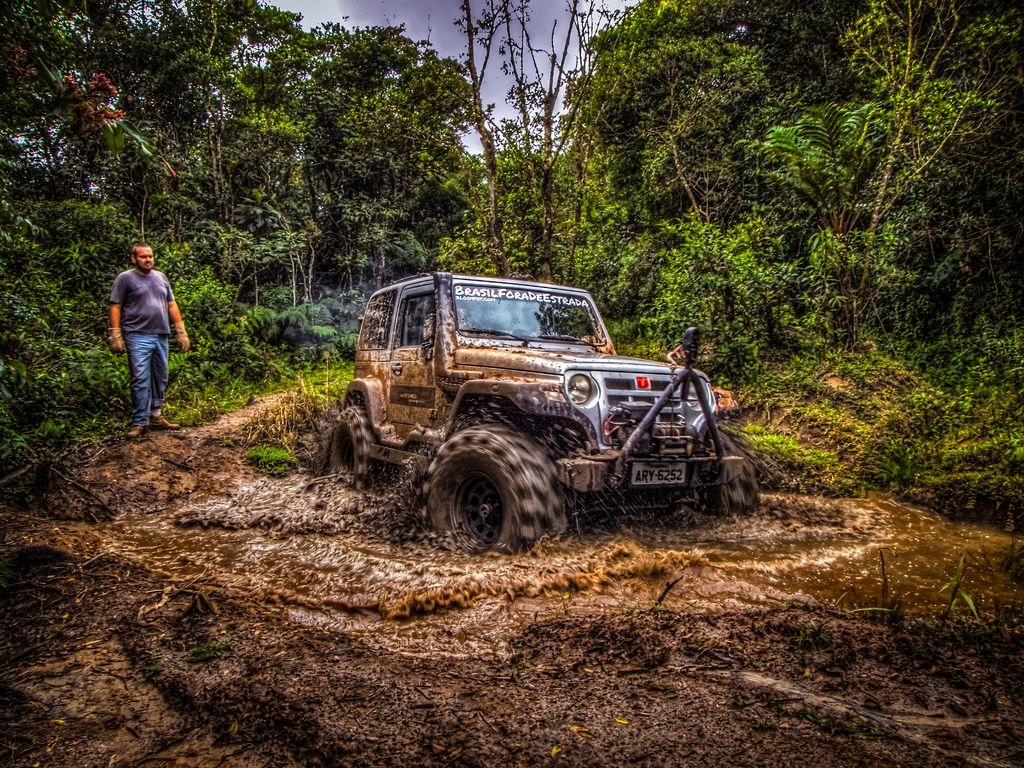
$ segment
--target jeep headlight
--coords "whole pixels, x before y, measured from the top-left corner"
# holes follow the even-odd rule
[[[568,378],[566,388],[567,394],[572,402],[577,405],[582,405],[589,401],[593,395],[596,389],[596,384],[587,374],[577,373]]]

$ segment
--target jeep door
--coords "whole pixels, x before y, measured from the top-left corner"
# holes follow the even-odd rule
[[[367,409],[377,428],[382,427],[377,421],[388,418],[383,412],[386,407],[388,378],[390,374],[392,340],[397,300],[397,290],[378,291],[369,301],[362,317],[355,359],[354,379],[369,382],[367,393]]]
[[[436,323],[436,306],[433,286],[420,284],[406,289],[400,299],[390,364],[390,382],[387,394],[389,417],[399,437],[404,438],[417,427],[432,428],[437,418],[437,392],[433,359]]]

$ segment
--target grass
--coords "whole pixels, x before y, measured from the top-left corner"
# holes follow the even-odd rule
[[[280,393],[276,400],[243,426],[244,442],[249,445],[264,443],[278,446],[290,452],[294,450],[299,440],[300,433],[311,425],[319,414],[336,399],[326,391],[319,391],[306,383],[305,377],[301,373],[292,387]]]
[[[793,358],[738,394],[749,419],[745,431],[752,447],[768,466],[778,468],[790,484],[784,489],[843,495],[872,490],[892,491],[941,512],[971,512],[1001,515],[1011,531],[1024,526],[1024,408],[1012,381],[967,373],[960,378],[937,380],[881,353],[868,351],[858,354],[836,353],[820,358],[809,356]]]
[[[1000,561],[1000,567],[1011,576],[1014,581],[1018,583],[1024,582],[1024,546],[1018,540],[1014,539],[1011,543],[1008,552]]]
[[[189,650],[189,661],[193,663],[201,663],[218,659],[225,655],[232,648],[229,644],[221,642],[215,642],[194,647]]]
[[[881,590],[879,604],[851,609],[850,613],[859,613],[871,619],[878,619],[896,627],[904,621],[904,611],[902,603],[891,589],[888,568],[885,556],[885,549],[880,547],[878,550],[881,570]]]
[[[845,475],[844,466],[836,454],[827,450],[802,444],[795,436],[774,430],[764,424],[749,423],[743,427],[743,434],[750,449],[770,466],[768,474],[779,479],[777,483],[783,490],[849,495],[856,494],[860,489],[856,480]]]
[[[803,651],[812,650],[817,650],[829,647],[834,644],[833,638],[825,631],[821,624],[812,620],[792,638],[791,644],[798,649]]]
[[[283,476],[292,470],[298,463],[296,457],[291,452],[284,448],[272,445],[258,445],[249,449],[245,456],[246,460],[263,473],[275,477]]]
[[[297,382],[315,397],[324,400],[340,397],[352,375],[353,362],[331,358],[326,363],[308,364],[298,369],[277,369],[277,374],[257,382],[245,380],[239,377],[226,379],[219,377],[214,381],[197,388],[189,382],[170,383],[168,389],[168,408],[180,423],[190,426],[208,422],[224,414],[238,410],[254,398],[280,392],[294,386]]]
[[[962,555],[955,571],[947,583],[940,588],[940,592],[950,591],[950,599],[942,619],[943,625],[948,621],[959,603],[966,605],[975,619],[981,619],[974,601],[970,594],[963,589],[963,583],[966,573],[966,556]]]
[[[157,658],[153,658],[142,670],[142,676],[144,680],[149,681],[151,680],[163,671],[163,664],[161,660]]]
[[[993,641],[1007,641],[1024,626],[1024,610],[1019,604],[995,605],[994,609],[986,610],[964,588],[967,572],[967,556],[960,558],[952,576],[938,589],[940,593],[949,592],[949,597],[945,610],[936,617],[913,620],[916,626],[929,629],[938,637],[953,640],[963,645],[986,649]],[[891,589],[884,549],[879,548],[882,580],[881,599],[877,605],[848,609],[849,614],[883,622],[895,627],[904,624],[905,618],[902,604]],[[800,649],[815,646],[814,622],[810,628],[798,634],[792,642]],[[1013,566],[1020,555],[1020,549],[1013,544],[1001,564],[1004,568]]]
[[[249,447],[245,458],[264,474],[279,476],[286,474],[299,464],[295,453],[300,449],[304,434],[310,431],[321,414],[340,399],[351,376],[351,365],[312,368],[300,373],[288,389],[277,392],[278,397],[242,427],[244,443]]]

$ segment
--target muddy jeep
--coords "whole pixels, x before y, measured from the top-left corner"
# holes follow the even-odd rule
[[[524,281],[435,273],[407,279],[379,290],[370,298],[360,324],[353,379],[347,389],[341,419],[329,437],[329,467],[355,488],[366,488],[382,463],[417,464],[424,473],[424,505],[436,529],[450,532],[467,551],[520,551],[545,534],[556,534],[567,528],[567,509],[588,509],[592,505],[669,508],[682,503],[714,511],[753,509],[758,499],[756,479],[748,459],[729,448],[717,422],[733,409],[731,397],[712,387],[706,375],[693,367],[697,349],[697,330],[692,328],[665,364],[618,356],[590,294],[583,290]]]

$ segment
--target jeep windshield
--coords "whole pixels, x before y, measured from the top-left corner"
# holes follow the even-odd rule
[[[592,301],[585,295],[560,291],[556,288],[532,285],[484,285],[472,283],[454,283],[453,296],[459,333],[517,340],[523,342],[554,342],[596,346],[605,343]]]

